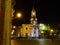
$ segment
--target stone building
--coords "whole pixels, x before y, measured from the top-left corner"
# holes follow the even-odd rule
[[[35,8],[34,10],[34,6],[31,12],[31,15],[30,24],[22,24],[22,27],[20,33],[21,31],[21,36],[24,37],[28,36],[29,37],[39,37],[39,30],[37,22],[36,13]]]

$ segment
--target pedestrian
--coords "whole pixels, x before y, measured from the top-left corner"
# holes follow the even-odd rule
[[[54,41],[54,34],[53,32],[51,37],[52,41]]]

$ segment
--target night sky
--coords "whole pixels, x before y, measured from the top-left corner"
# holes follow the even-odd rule
[[[31,10],[32,10],[32,8],[34,6],[35,9],[37,14],[36,15],[38,19],[38,23],[46,23],[46,24],[57,24],[60,23],[60,21],[59,20],[60,18],[59,18],[58,14],[56,13],[57,8],[56,8],[56,1],[49,0],[49,1],[48,0],[16,0],[16,3],[15,6],[14,5],[15,13],[14,13],[14,16],[17,12],[21,12],[22,13],[23,17],[20,19],[18,21],[17,20],[14,20],[14,23],[22,24],[22,23],[29,23],[30,22],[30,19],[31,17],[30,16],[31,16]],[[17,21],[17,22],[16,22]]]

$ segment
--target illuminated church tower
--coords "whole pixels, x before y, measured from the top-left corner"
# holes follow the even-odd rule
[[[36,14],[36,10],[35,12],[34,6],[31,12],[31,17],[30,22],[32,25],[31,33],[31,37],[39,37],[39,31],[37,21]]]
[[[31,12],[31,17],[30,21],[32,21],[30,23],[34,25],[37,24],[36,12],[34,8],[34,6]]]

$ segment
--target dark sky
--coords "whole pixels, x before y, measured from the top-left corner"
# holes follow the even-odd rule
[[[30,22],[30,16],[32,15],[30,13],[31,13],[32,8],[34,4],[34,6],[37,14],[37,18],[38,18],[38,23],[41,23],[42,22],[42,23],[47,23],[47,24],[57,24],[60,23],[60,21],[59,21],[59,16],[57,15],[56,10],[58,9],[56,8],[56,1],[50,0],[48,1],[48,0],[16,0],[16,5],[14,6],[14,8],[16,12],[15,13],[17,13],[17,12],[22,12],[23,16],[22,19],[18,20],[19,22],[16,23],[22,24],[21,23],[29,23]],[[16,21],[15,22],[16,22]]]

